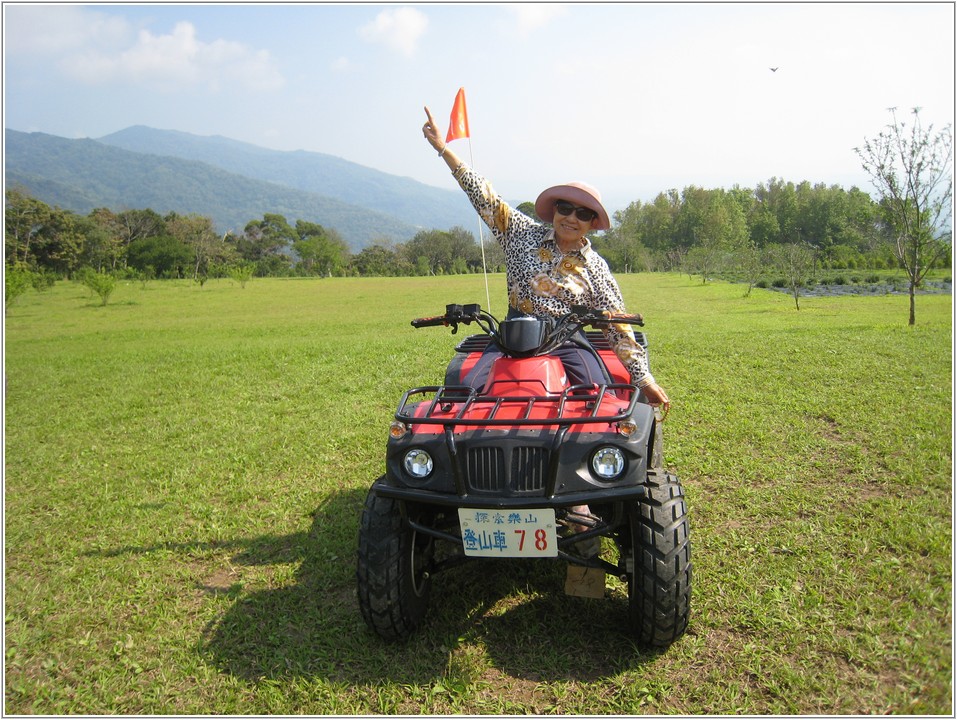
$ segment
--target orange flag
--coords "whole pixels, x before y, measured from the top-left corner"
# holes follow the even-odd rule
[[[447,136],[446,142],[461,138],[470,138],[464,88],[460,88],[456,96],[453,107],[450,120],[450,125]]]

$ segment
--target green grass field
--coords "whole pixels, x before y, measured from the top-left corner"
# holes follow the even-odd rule
[[[564,596],[564,565],[554,562],[469,564],[436,578],[431,612],[423,630],[406,645],[386,645],[366,629],[357,610],[354,579],[358,519],[367,487],[382,472],[387,427],[402,390],[439,381],[460,333],[409,327],[410,318],[439,313],[448,302],[486,302],[481,276],[392,279],[253,280],[243,288],[231,281],[123,283],[104,308],[83,287],[68,283],[22,296],[5,318],[5,711],[9,714],[656,714],[952,714],[952,297],[919,296],[916,328],[907,327],[907,297],[807,298],[798,312],[786,294],[690,280],[683,275],[620,276],[629,309],[645,314],[654,373],[675,403],[665,427],[666,463],[684,482],[690,510],[694,572],[690,631],[665,652],[637,648],[625,634],[625,595],[611,584],[603,601]],[[503,296],[504,278],[492,276],[493,301]]]

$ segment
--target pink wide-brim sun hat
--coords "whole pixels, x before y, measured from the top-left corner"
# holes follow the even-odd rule
[[[597,189],[586,183],[577,181],[551,187],[543,191],[538,197],[535,203],[535,212],[542,221],[552,223],[555,212],[555,201],[564,200],[579,206],[594,210],[598,216],[593,222],[593,229],[603,230],[611,228],[608,214],[602,204],[600,194]]]

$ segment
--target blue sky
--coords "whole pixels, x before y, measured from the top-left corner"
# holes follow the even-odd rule
[[[578,178],[599,186],[612,210],[672,187],[752,187],[773,177],[869,187],[852,147],[877,134],[891,118],[886,109],[921,107],[923,121],[939,127],[954,121],[954,5],[950,3],[664,4],[234,5],[56,5],[4,3],[4,127],[71,137],[99,137],[136,124],[206,135],[221,135],[275,149],[318,151],[450,190],[455,187],[444,165],[422,140],[423,104],[445,125],[458,87],[466,88],[472,138],[452,144],[510,200],[531,200],[546,186]]]

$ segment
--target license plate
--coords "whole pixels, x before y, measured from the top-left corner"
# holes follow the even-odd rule
[[[513,510],[458,508],[465,556],[478,557],[557,557],[558,547],[554,509],[535,509]]]

